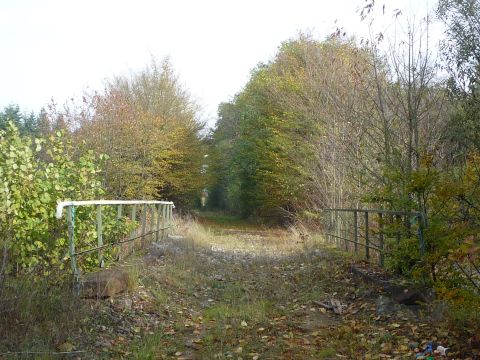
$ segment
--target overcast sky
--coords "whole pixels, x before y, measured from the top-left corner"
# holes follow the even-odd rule
[[[360,21],[357,10],[366,0],[301,0],[283,1],[241,0],[161,1],[135,0],[129,1],[111,0],[0,0],[0,108],[11,103],[19,104],[22,109],[36,112],[52,98],[60,104],[72,97],[79,97],[84,90],[101,88],[104,79],[137,70],[148,64],[152,55],[159,59],[169,56],[182,82],[204,109],[203,118],[213,125],[218,104],[228,100],[244,86],[253,67],[272,58],[281,42],[293,37],[300,31],[310,32],[320,39],[326,37],[339,25],[356,37],[368,36],[368,23]],[[377,17],[375,28],[381,29],[391,23],[393,10],[400,7],[404,14],[414,14],[418,17],[423,16],[435,6],[436,0],[377,0],[379,12],[386,3],[385,15]],[[434,42],[438,41],[439,33],[432,32]]]

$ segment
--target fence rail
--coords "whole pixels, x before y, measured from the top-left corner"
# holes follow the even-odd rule
[[[335,244],[339,248],[359,254],[359,246],[364,249],[363,253],[366,260],[370,261],[372,257],[371,250],[375,252],[374,257],[378,258],[379,265],[384,267],[385,256],[389,254],[391,249],[386,240],[393,240],[398,247],[402,239],[414,236],[418,237],[420,255],[424,256],[425,248],[423,233],[427,224],[426,217],[423,213],[419,212],[398,211],[374,209],[362,209],[334,208],[323,210],[326,216],[325,221],[325,232],[326,240]]]
[[[71,265],[75,280],[78,284],[81,276],[77,261],[78,256],[97,251],[99,267],[104,267],[103,249],[131,242],[138,239],[142,239],[142,244],[144,244],[147,235],[155,235],[155,240],[158,241],[161,235],[162,240],[171,226],[174,206],[173,202],[149,200],[89,200],[87,201],[62,201],[57,204],[56,213],[56,218],[61,219],[63,215],[63,209],[66,209],[66,217],[68,229],[68,251],[71,261]],[[140,235],[131,236],[126,239],[122,239],[111,243],[104,244],[103,234],[103,206],[117,206],[117,219],[128,218],[134,223],[137,219],[137,214],[140,213],[141,229]],[[92,206],[96,208],[96,222],[97,246],[80,251],[76,251],[75,240],[75,211],[77,207],[87,207]],[[125,215],[124,207],[131,206],[130,216]],[[147,222],[148,212],[150,212],[149,230],[147,232]]]

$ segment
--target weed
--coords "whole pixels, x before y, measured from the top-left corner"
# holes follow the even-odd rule
[[[205,310],[204,315],[207,320],[213,320],[223,322],[229,322],[236,321],[240,323],[235,325],[241,325],[242,320],[248,324],[249,322],[254,323],[259,323],[264,322],[272,311],[273,307],[271,302],[263,300],[264,301],[258,301],[246,303],[240,303],[236,305],[221,304],[213,306]]]
[[[318,351],[316,354],[319,357],[317,358],[324,359],[335,358],[336,354],[337,353],[335,349],[331,348],[326,348]]]
[[[131,292],[138,286],[139,282],[140,272],[141,272],[138,265],[131,265],[122,269],[126,270],[127,276],[127,289],[130,293]]]

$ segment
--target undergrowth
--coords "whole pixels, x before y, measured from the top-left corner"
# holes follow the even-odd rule
[[[61,280],[49,278],[43,278],[34,282],[25,278],[9,278],[1,291],[0,322],[0,353],[13,352],[26,353],[30,351],[41,352],[56,352],[62,344],[73,341],[74,337],[78,335],[78,330],[81,325],[81,319],[85,317],[88,311],[79,297],[73,293],[70,279]]]

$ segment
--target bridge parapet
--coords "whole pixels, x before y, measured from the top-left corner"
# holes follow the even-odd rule
[[[385,256],[391,252],[392,248],[400,246],[402,239],[414,236],[418,238],[419,253],[423,257],[425,251],[424,230],[427,225],[427,220],[425,214],[420,212],[398,211],[374,209],[356,209],[334,208],[332,209],[324,209],[325,214],[324,223],[326,240],[337,245],[337,247],[358,254],[362,252],[366,260],[370,261],[372,257],[377,258],[380,266],[384,266]],[[364,250],[360,251],[359,247]]]
[[[63,216],[63,209],[65,209],[68,232],[68,253],[70,257],[72,270],[76,283],[80,285],[81,279],[81,272],[78,265],[77,257],[94,252],[98,252],[98,264],[101,269],[105,266],[103,253],[106,248],[128,244],[136,240],[141,239],[141,245],[145,245],[147,237],[158,242],[166,236],[172,224],[174,204],[173,202],[152,200],[83,200],[81,201],[64,201],[58,202],[56,210],[56,218],[60,220]],[[96,210],[96,228],[97,242],[96,246],[88,247],[77,252],[76,247],[75,238],[76,210],[79,207],[94,207]],[[112,242],[104,243],[104,228],[103,224],[104,216],[104,207],[116,207],[117,217],[117,221],[128,220],[134,225],[139,217],[140,223],[140,228],[130,233],[128,237]],[[125,207],[130,207],[129,212],[125,211]],[[135,247],[128,247],[134,251]]]

